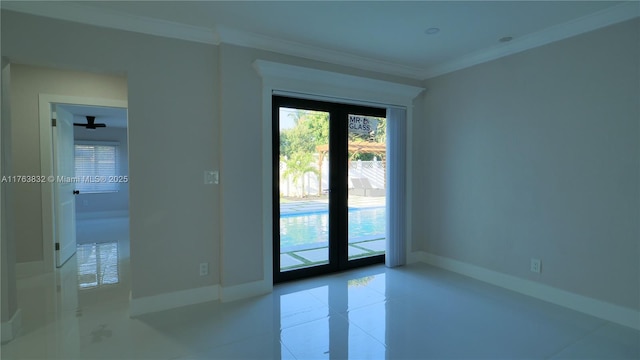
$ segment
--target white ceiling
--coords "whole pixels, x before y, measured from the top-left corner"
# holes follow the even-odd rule
[[[93,1],[71,2],[22,2],[2,1],[3,8],[98,25],[210,43],[226,42],[269,50],[418,79],[423,79],[526,49],[639,16],[640,2],[600,1],[342,1],[208,1],[190,2],[168,1]],[[433,27],[440,28],[439,34],[425,35],[425,30]],[[508,36],[514,37],[511,42],[499,43],[499,39]]]
[[[87,123],[86,116],[95,116],[95,123],[102,123],[106,124],[108,128],[127,128],[127,109],[123,108],[103,107],[90,106],[72,105],[59,105],[74,115],[74,123]]]

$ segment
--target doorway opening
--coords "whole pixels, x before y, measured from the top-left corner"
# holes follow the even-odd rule
[[[45,251],[45,266],[49,268],[59,268],[63,273],[72,276],[64,276],[65,289],[70,293],[107,284],[117,284],[122,278],[121,260],[129,258],[129,211],[127,103],[123,101],[40,94],[41,149],[52,154],[42,158],[42,174],[52,174],[53,181],[43,184],[43,247]],[[70,193],[71,201],[66,199]]]
[[[107,107],[72,104],[52,104],[53,124],[54,191],[55,245],[56,268],[62,267],[76,252],[81,259],[77,259],[80,287],[103,283],[106,272],[107,284],[117,278],[119,250],[128,253],[129,215],[127,116],[126,108]]]
[[[119,283],[121,277],[120,260],[128,258],[129,248],[129,189],[127,121],[127,109],[123,108],[71,105],[60,105],[74,115],[74,159],[75,177],[79,182],[75,184],[76,248],[76,260],[78,272],[78,289],[87,289]]]
[[[386,109],[280,96],[272,96],[273,138],[273,184],[274,282],[284,281],[328,273],[385,261],[386,241]]]
[[[129,293],[129,221],[127,101],[40,94],[41,152],[46,155],[41,157],[41,174],[47,174],[47,181],[42,184],[42,204],[44,265],[55,272],[56,295],[53,299],[58,306],[76,308],[87,299],[106,295],[103,291],[109,291],[110,296],[122,296]],[[87,116],[95,117],[94,124],[105,124],[105,126],[88,126]]]

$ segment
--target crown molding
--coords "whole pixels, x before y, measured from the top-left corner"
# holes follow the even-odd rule
[[[284,54],[319,61],[321,61],[376,72],[399,76],[418,80],[422,80],[422,76],[424,69],[417,68],[380,60],[368,58],[344,52],[317,47],[302,43],[279,39],[253,33],[237,30],[222,26],[217,26],[216,31],[219,36],[220,42]]]
[[[515,39],[511,42],[480,50],[447,62],[430,67],[421,74],[422,79],[427,79],[497,59],[574,36],[631,19],[640,16],[640,2],[628,2],[564,23]]]
[[[332,50],[316,47],[301,43],[289,41],[220,26],[213,29],[188,25],[169,21],[133,15],[122,12],[105,9],[100,9],[75,3],[47,2],[11,1],[0,2],[0,8],[17,12],[97,26],[184,40],[217,45],[221,42],[294,56],[332,63],[377,72],[420,80],[424,69],[420,69]]]
[[[215,45],[219,45],[219,37],[212,29],[194,26],[163,20],[133,15],[122,12],[105,9],[100,9],[75,3],[48,1],[41,2],[19,1],[0,1],[0,8],[7,10],[62,20],[102,27],[122,30],[171,38]]]
[[[382,103],[394,105],[404,105],[408,104],[425,89],[420,87],[399,83],[316,69],[274,62],[259,59],[254,61],[253,66],[264,81],[274,86],[274,89],[282,88],[281,85],[286,84],[283,89],[290,89],[294,83],[296,89],[310,95],[329,96],[334,96],[325,90],[339,88],[351,94],[343,97],[349,99],[367,101],[374,103]]]
[[[510,42],[483,49],[446,62],[425,68],[414,67],[356,55],[248,32],[221,26],[212,29],[134,15],[106,9],[99,9],[77,3],[14,1],[0,1],[0,8],[13,11],[91,25],[215,45],[225,43],[268,51],[381,73],[419,80],[424,80],[517,53],[640,16],[640,1],[629,1],[577,19],[517,38]]]

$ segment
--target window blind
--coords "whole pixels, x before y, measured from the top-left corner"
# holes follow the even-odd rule
[[[118,143],[88,142],[79,142],[75,144],[75,175],[78,180],[75,188],[82,193],[96,193],[115,192],[119,190],[119,183],[113,177],[118,175]]]
[[[387,240],[385,262],[387,267],[394,267],[406,264],[407,239],[406,238],[406,206],[407,202],[406,197],[406,186],[404,173],[406,175],[406,153],[405,149],[406,139],[406,109],[397,107],[387,107],[387,114],[387,206],[386,211],[387,221],[386,236]]]

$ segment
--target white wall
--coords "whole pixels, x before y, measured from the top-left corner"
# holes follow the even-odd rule
[[[81,193],[75,197],[76,203],[76,213],[78,219],[109,216],[126,216],[129,210],[129,183],[119,183],[119,189],[117,192],[99,193]],[[118,143],[118,174],[121,176],[129,176],[127,129],[123,128],[109,127],[92,130],[81,127],[74,127],[74,138],[75,142],[84,140],[93,141],[105,141]]]
[[[1,52],[13,63],[35,65],[105,74],[126,75],[129,124],[131,273],[132,279],[132,299],[217,284],[219,280],[219,192],[217,187],[203,184],[203,170],[219,168],[217,104],[217,47],[207,45],[101,28],[15,13],[2,10]],[[31,109],[37,109],[37,99],[12,107],[12,122],[17,126],[37,129],[37,118]],[[33,244],[34,248],[22,261],[42,259],[42,248],[37,230],[18,238],[18,242]],[[14,141],[25,143],[30,152],[37,154],[38,134],[26,131],[14,131]],[[21,200],[29,203],[31,214],[39,214],[39,194],[21,194]],[[37,172],[38,155],[30,157],[21,171]],[[211,263],[209,276],[199,276],[198,264],[202,262]],[[66,94],[64,85],[46,91],[55,94]],[[34,86],[29,86],[23,91],[34,92]],[[107,91],[95,85],[91,90]],[[37,215],[33,222],[40,222]]]
[[[640,309],[640,179],[639,102],[640,20],[636,19],[429,80],[424,105],[425,118],[414,125],[414,236],[424,251],[544,284],[632,309]],[[542,259],[542,273],[538,275],[528,270],[531,257]]]

